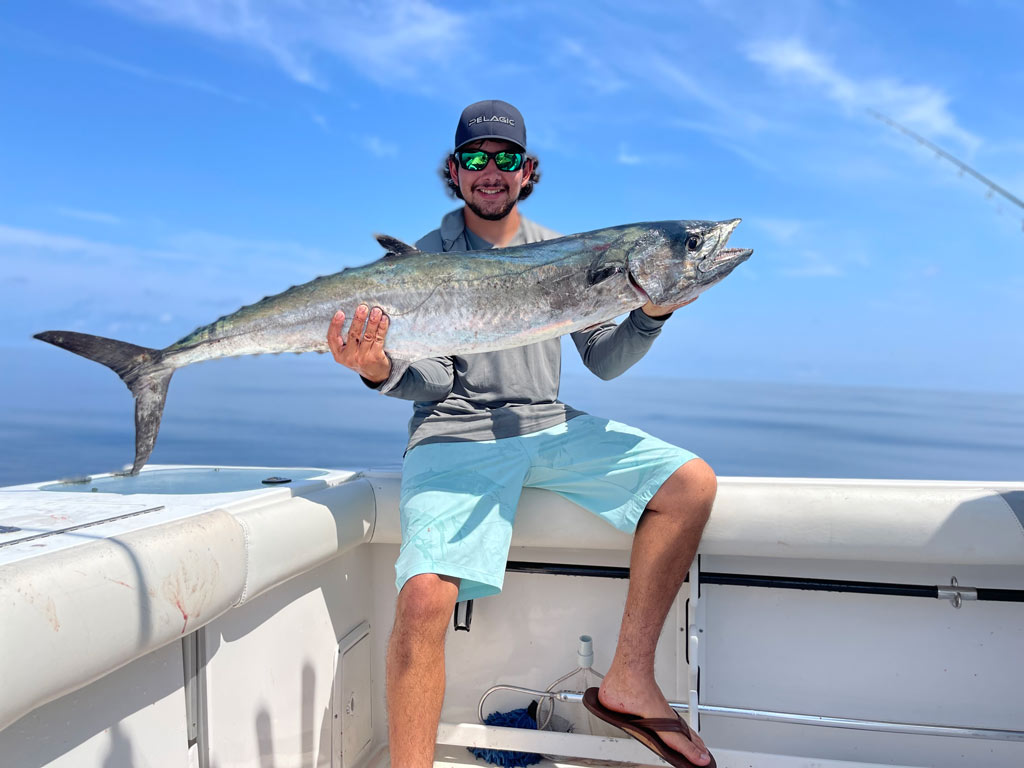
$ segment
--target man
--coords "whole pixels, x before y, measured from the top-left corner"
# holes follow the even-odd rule
[[[675,765],[714,765],[705,745],[676,716],[654,681],[654,652],[664,621],[691,563],[717,489],[713,470],[695,455],[626,426],[584,414],[557,400],[561,347],[558,339],[498,352],[422,360],[405,367],[393,366],[384,349],[389,320],[378,307],[358,306],[347,338],[341,338],[345,312],[337,312],[327,336],[335,360],[359,373],[367,384],[386,394],[415,401],[401,489],[402,547],[396,566],[399,594],[386,665],[391,764],[396,768],[431,766],[444,691],[444,637],[456,601],[500,593],[517,500],[523,486],[550,488],[592,511],[619,529],[635,533],[630,562],[631,578],[616,653],[598,693],[593,691],[587,707],[608,721],[634,714],[631,733]],[[415,244],[426,252],[478,250],[534,242],[558,236],[520,216],[518,204],[538,182],[537,159],[526,154],[526,132],[521,113],[503,101],[484,101],[466,107],[456,128],[455,147],[442,172],[448,186],[466,205],[444,217],[441,226]],[[631,313],[618,327],[612,321],[571,335],[586,365],[604,379],[619,375],[643,356],[673,308],[649,304]]]

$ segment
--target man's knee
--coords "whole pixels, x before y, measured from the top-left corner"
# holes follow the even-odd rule
[[[407,624],[421,628],[432,627],[444,629],[455,605],[459,587],[459,580],[446,576],[427,573],[413,576],[403,586],[399,594],[396,609],[396,626]]]
[[[651,500],[649,507],[660,512],[684,511],[691,515],[701,513],[705,516],[709,515],[717,492],[717,478],[712,468],[703,459],[695,458],[682,465],[669,477]]]
[[[717,493],[717,477],[711,467],[703,459],[695,458],[684,465],[673,475],[682,475],[682,480],[686,485],[688,491],[707,504],[709,508],[713,502]]]

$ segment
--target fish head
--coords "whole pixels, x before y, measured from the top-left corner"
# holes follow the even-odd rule
[[[733,269],[752,255],[752,249],[725,248],[730,235],[739,223],[739,219],[718,222],[704,221],[670,221],[638,226],[632,234],[628,258],[628,276],[633,287],[647,300],[661,306],[674,306],[692,299],[730,274]]]

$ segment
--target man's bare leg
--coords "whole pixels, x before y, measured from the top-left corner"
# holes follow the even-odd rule
[[[630,564],[630,580],[622,625],[613,662],[600,688],[599,699],[609,709],[647,717],[673,717],[674,713],[656,684],[654,677],[655,648],[668,612],[689,569],[714,500],[717,484],[713,471],[704,461],[697,459],[687,462],[666,481],[652,499],[640,520],[633,542]],[[691,744],[681,733],[660,732],[663,741],[697,765],[706,765],[709,761],[706,747],[695,733]]]
[[[436,736],[445,689],[445,664],[444,643],[448,624],[456,602],[459,580],[432,574],[422,574],[409,578],[398,595],[395,621],[388,647],[387,666],[387,696],[390,760],[392,768],[429,768],[433,763]]]

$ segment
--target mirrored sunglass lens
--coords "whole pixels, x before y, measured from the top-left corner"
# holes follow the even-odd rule
[[[506,172],[512,172],[518,170],[522,162],[522,154],[513,152],[498,152],[495,156],[495,163],[499,170]]]
[[[487,165],[488,159],[488,155],[483,152],[462,152],[460,156],[461,163],[465,169],[475,171],[481,170]]]

